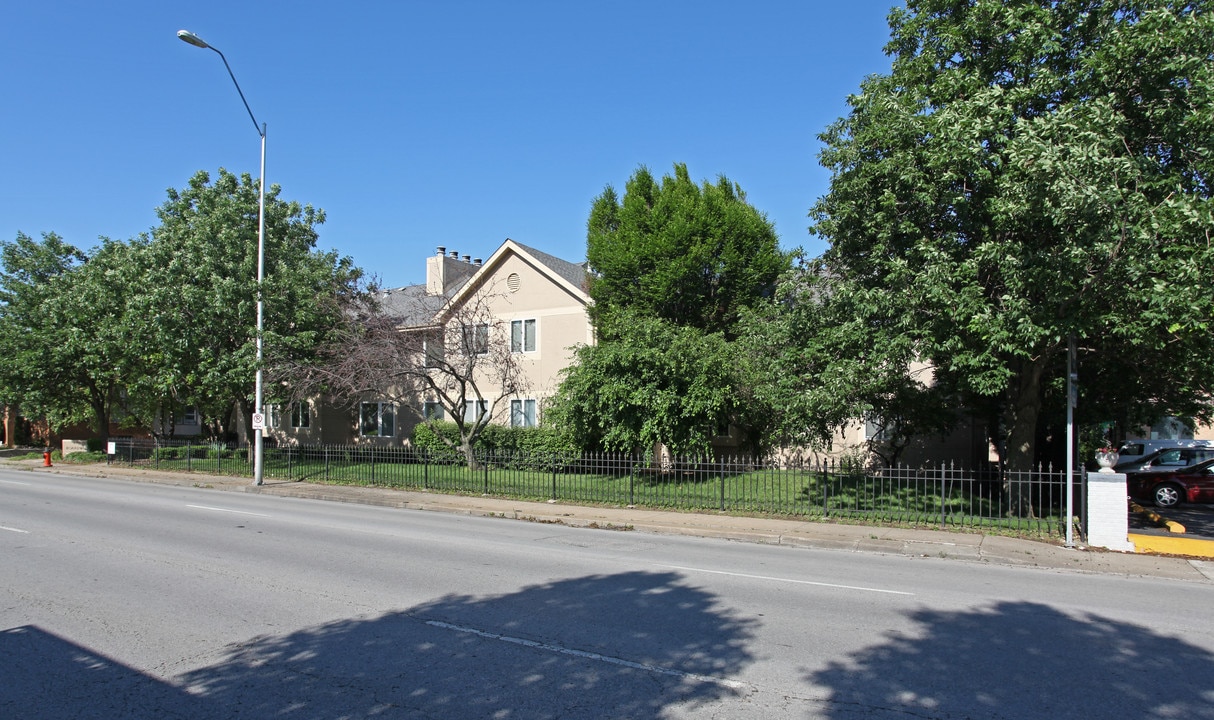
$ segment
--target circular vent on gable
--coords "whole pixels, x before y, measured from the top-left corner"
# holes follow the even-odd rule
[[[521,279],[518,273],[511,273],[507,278],[507,286],[510,292],[516,292],[520,289],[521,283]]]

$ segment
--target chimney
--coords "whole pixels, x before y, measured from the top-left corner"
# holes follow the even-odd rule
[[[458,285],[472,275],[481,264],[478,258],[476,265],[471,264],[471,255],[464,255],[462,263],[458,251],[452,250],[448,252],[446,247],[438,246],[436,255],[428,257],[426,261],[426,292],[430,295],[442,295]]]
[[[478,268],[482,266],[482,259],[480,258],[476,258],[472,261],[474,266]]]

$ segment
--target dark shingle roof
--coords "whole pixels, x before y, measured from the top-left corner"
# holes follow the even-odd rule
[[[443,307],[449,299],[449,295],[429,295],[425,284],[420,284],[382,291],[379,298],[383,311],[391,317],[397,318],[400,324],[407,326],[427,325],[433,322],[435,316]]]
[[[545,265],[558,275],[576,287],[584,290],[586,286],[587,272],[585,263],[573,263],[548,254],[518,242],[514,241],[516,245]]]

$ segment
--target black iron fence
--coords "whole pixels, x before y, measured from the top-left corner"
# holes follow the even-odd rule
[[[610,454],[533,456],[477,453],[471,462],[458,452],[364,445],[265,447],[263,474],[266,479],[400,488],[578,503],[778,515],[818,519],[986,529],[1054,536],[1066,534],[1066,472],[1045,468],[1027,472],[963,469],[952,465],[866,469],[839,463],[787,463],[738,458],[655,462],[651,455]],[[168,470],[252,476],[251,448],[207,443],[119,440],[110,462]],[[1071,475],[1074,517],[1083,518],[1083,484],[1079,472]]]

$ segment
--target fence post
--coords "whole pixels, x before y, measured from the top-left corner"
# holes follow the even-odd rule
[[[635,474],[637,465],[632,458],[626,458],[626,461],[629,462],[629,505],[635,505],[635,491],[634,486]]]
[[[292,446],[288,444],[287,449],[287,480],[290,481],[293,476],[292,450]]]
[[[552,480],[552,494],[551,496],[553,500],[557,500],[557,457],[554,452],[551,456]]]
[[[324,465],[323,476],[326,483],[329,479],[329,445],[323,446],[324,452]]]
[[[483,491],[485,495],[489,495],[489,469],[488,454],[486,453],[482,463],[484,467],[484,489]],[[473,456],[475,459],[475,450],[473,450]]]
[[[718,459],[718,465],[720,485],[720,501],[719,508],[723,513],[725,510],[725,495],[726,491],[725,484],[725,462],[723,457]]]
[[[134,462],[134,440],[132,439],[128,444],[128,456],[129,466],[133,468]]]
[[[832,461],[823,461],[821,465],[822,479],[823,507],[823,518],[829,517],[828,499],[829,497],[829,470],[832,466]]]
[[[946,471],[942,464],[940,468],[940,526],[943,531],[945,525],[945,486],[946,488],[945,477]]]
[[[422,451],[423,467],[423,489],[429,489],[429,449],[425,447]]]

